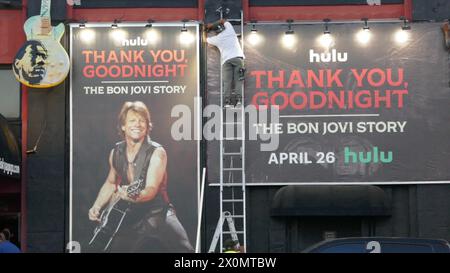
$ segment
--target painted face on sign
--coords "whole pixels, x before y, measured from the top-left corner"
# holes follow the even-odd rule
[[[136,112],[132,110],[129,110],[126,116],[125,123],[122,127],[122,131],[124,132],[125,136],[126,139],[131,140],[134,142],[138,142],[143,140],[147,134],[148,130],[148,123],[145,117]]]
[[[43,44],[38,41],[31,40],[27,42],[22,48],[20,53],[15,60],[14,65],[14,72],[22,79],[26,81],[31,84],[37,84],[41,82],[44,78],[46,74],[47,68],[47,63],[48,53],[46,49]]]

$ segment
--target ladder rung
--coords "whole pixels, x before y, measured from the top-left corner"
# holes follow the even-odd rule
[[[244,215],[230,215],[230,217],[235,218],[244,218]]]
[[[244,231],[237,231],[233,232],[229,231],[224,231],[221,233],[226,234],[244,234]]]
[[[222,124],[227,125],[233,125],[242,124],[242,122],[238,121],[240,122],[225,122]]]
[[[223,168],[224,171],[238,171],[242,170],[242,168]]]
[[[223,108],[224,111],[236,111],[234,112],[240,111],[242,110],[242,106],[241,108],[242,105],[238,105],[235,107],[231,107]]]
[[[223,155],[242,155],[242,153],[240,152],[232,152],[228,153],[224,152]]]
[[[221,201],[225,202],[242,202],[245,200],[241,199],[225,199]]]
[[[230,183],[224,182],[223,185],[224,187],[237,186],[243,186],[243,184],[241,183]]]

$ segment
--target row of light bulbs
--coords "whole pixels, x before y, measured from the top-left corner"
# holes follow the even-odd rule
[[[291,49],[295,47],[297,43],[297,38],[293,29],[292,28],[293,20],[287,20],[288,26],[288,30],[284,34],[281,39],[282,45],[286,48]],[[324,19],[324,32],[318,38],[319,44],[325,48],[329,48],[335,45],[334,39],[329,28],[330,19]],[[410,37],[409,31],[411,28],[407,21],[403,16],[399,19],[402,20],[403,24],[399,30],[394,34],[394,40],[399,44],[404,44],[408,42]],[[368,22],[368,18],[363,18],[364,25],[362,29],[356,33],[356,39],[359,43],[363,45],[367,45],[370,41],[372,36]],[[263,39],[256,28],[256,22],[252,22],[252,26],[248,40],[251,45],[256,46],[261,43]]]
[[[154,20],[148,20],[145,26],[148,29],[145,33],[145,37],[147,41],[151,44],[155,44],[159,41],[161,36],[159,32],[153,28]],[[111,25],[112,32],[111,30],[110,34],[111,38],[119,42],[127,38],[127,32],[119,28],[120,20],[115,20]],[[183,20],[183,25],[180,31],[179,41],[181,44],[188,45],[195,41],[195,36],[189,32],[186,26],[187,20]],[[78,27],[83,30],[80,33],[80,37],[83,42],[87,43],[91,43],[95,38],[95,33],[92,29],[86,28],[86,22],[81,22]]]
[[[293,20],[287,20],[288,25],[288,29],[284,34],[281,41],[284,47],[289,48],[294,48],[297,43],[297,38],[293,29],[292,30]],[[324,19],[324,33],[318,37],[318,41],[323,47],[328,48],[334,46],[334,39],[329,28],[330,19]],[[409,41],[410,33],[407,31],[411,29],[405,17],[400,18],[403,22],[401,29],[394,34],[395,41],[400,44],[404,44]],[[372,36],[367,18],[363,18],[364,26],[360,31],[356,33],[356,40],[363,45],[367,45],[370,41]],[[145,34],[147,40],[154,45],[160,38],[160,33],[152,27],[154,22],[153,20],[149,20],[145,26],[148,30]],[[183,25],[180,31],[179,40],[181,44],[188,45],[195,41],[195,36],[188,32],[185,24],[188,20],[183,20]],[[126,39],[127,33],[119,29],[120,20],[114,20],[110,27],[114,30],[111,33],[111,37],[119,41],[125,39]],[[252,26],[248,40],[251,45],[256,46],[263,40],[256,27],[256,22],[252,22]],[[78,24],[83,30],[80,35],[82,40],[87,43],[92,42],[95,38],[95,32],[86,28],[85,22]]]

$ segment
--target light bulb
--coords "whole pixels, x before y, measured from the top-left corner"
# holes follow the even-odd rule
[[[361,29],[357,34],[357,41],[361,44],[365,45],[369,43],[370,40],[372,35],[371,34],[370,29]]]

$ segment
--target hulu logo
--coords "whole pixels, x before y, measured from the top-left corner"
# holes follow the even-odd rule
[[[392,151],[388,151],[386,156],[386,152],[382,151],[379,151],[378,147],[374,146],[376,147],[373,147],[372,151],[364,152],[354,152],[349,149],[351,148],[345,147],[344,152],[344,160],[346,164],[351,163],[361,163],[365,164],[370,163],[388,163],[392,162],[393,158],[393,156]]]

